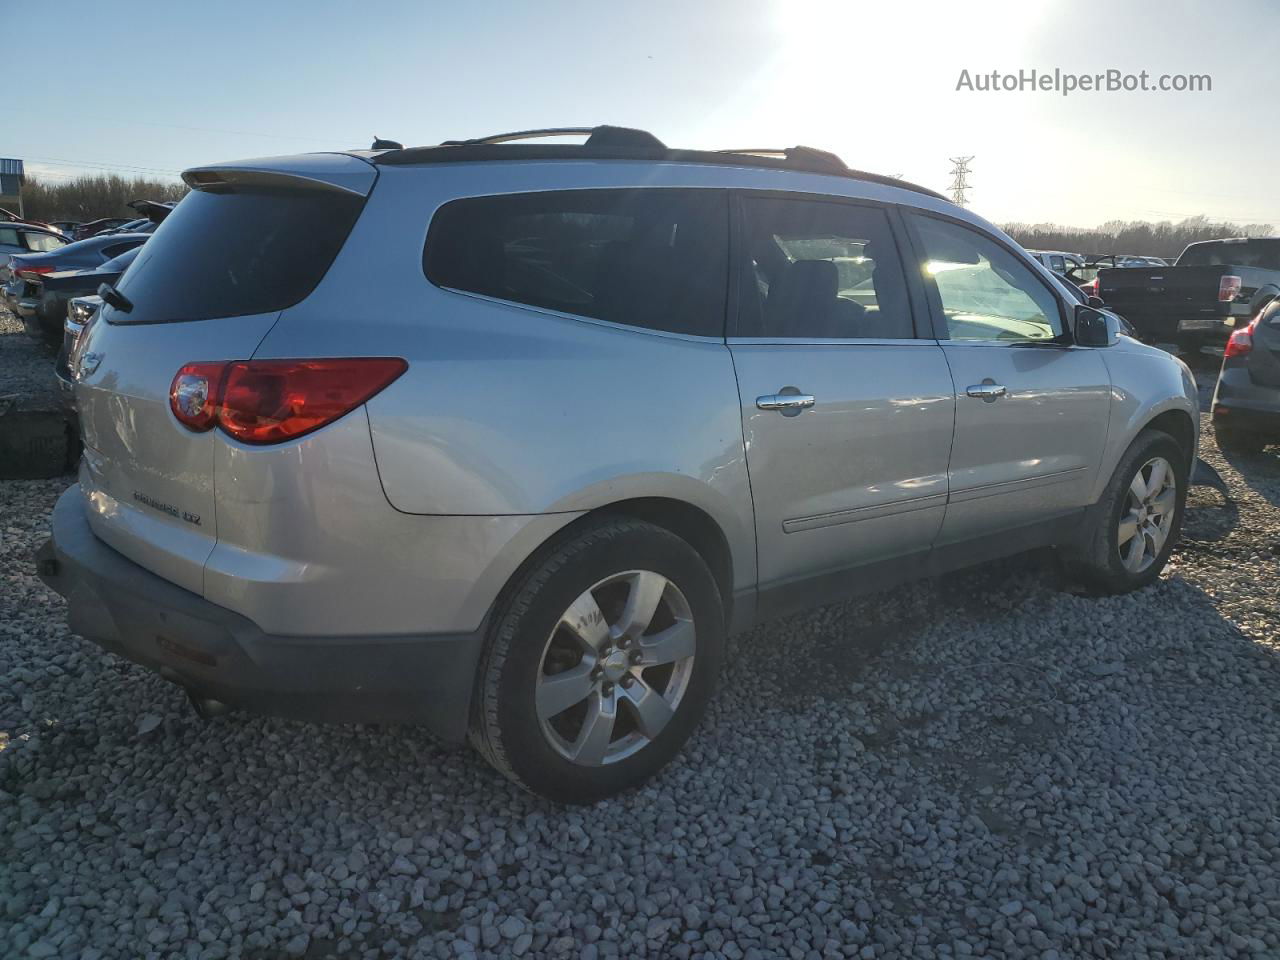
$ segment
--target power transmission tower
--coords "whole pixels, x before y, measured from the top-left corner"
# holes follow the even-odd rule
[[[974,159],[973,155],[966,157],[949,158],[954,165],[951,172],[953,177],[950,190],[953,201],[958,205],[964,206],[967,202],[966,190],[970,185],[967,180],[967,176],[970,172],[969,163]]]

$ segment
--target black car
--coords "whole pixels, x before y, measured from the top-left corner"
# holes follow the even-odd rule
[[[61,271],[44,275],[27,281],[27,294],[35,303],[35,318],[47,340],[55,340],[61,337],[67,314],[67,305],[72,298],[96,294],[100,284],[116,282],[141,249],[141,245],[136,245],[99,266],[87,269]]]
[[[1252,238],[1236,237],[1188,244],[1173,266],[1105,268],[1098,273],[1098,294],[1113,308],[1126,314],[1147,342],[1175,344],[1181,352],[1220,351],[1231,333],[1247,325],[1267,303],[1280,295],[1280,238]]]
[[[56,344],[61,339],[61,320],[49,320],[46,324],[37,317],[39,298],[35,283],[54,273],[72,271],[95,270],[111,259],[142,244],[149,238],[149,234],[122,234],[94,237],[67,245],[49,253],[18,255],[10,257],[8,263],[9,281],[3,286],[3,295],[7,305],[22,319],[30,334],[43,337]]]
[[[129,222],[129,218],[109,217],[82,223],[75,229],[73,239],[77,241],[93,237],[103,231],[115,228]]]
[[[1233,332],[1226,345],[1222,369],[1216,387],[1212,407],[1212,416],[1219,447],[1228,452],[1257,453],[1268,443],[1280,443],[1280,298],[1273,301],[1246,326]]]

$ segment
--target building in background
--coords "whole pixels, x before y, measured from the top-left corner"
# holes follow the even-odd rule
[[[14,212],[20,217],[24,215],[21,193],[22,185],[25,180],[24,164],[22,160],[16,159],[0,158],[0,207]]]

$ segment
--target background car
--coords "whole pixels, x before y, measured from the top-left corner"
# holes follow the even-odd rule
[[[63,245],[53,251],[10,256],[6,264],[6,277],[3,289],[5,304],[14,312],[25,319],[34,315],[37,304],[26,285],[29,280],[43,275],[66,270],[78,270],[97,267],[146,241],[149,234],[130,234],[95,237]]]
[[[32,319],[37,329],[28,324],[28,331],[41,336],[52,343],[62,340],[69,300],[95,294],[102,283],[114,284],[133,261],[143,246],[140,242],[125,252],[95,267],[79,270],[57,271],[27,279],[23,297],[34,301],[36,305]]]
[[[1232,333],[1225,347],[1223,363],[1212,403],[1212,419],[1219,446],[1226,451],[1257,453],[1268,443],[1280,443],[1280,300],[1274,300],[1245,327]]]
[[[81,221],[65,220],[50,221],[50,226],[62,233],[69,238],[73,236],[76,228],[80,225]]]
[[[99,295],[94,295],[72,297],[68,302],[63,328],[63,340],[56,359],[54,368],[64,406],[70,411],[74,412],[74,380],[70,368],[70,362],[76,347],[88,324],[101,307],[103,301]]]
[[[96,235],[105,230],[114,228],[131,221],[130,218],[116,217],[108,217],[82,223],[76,227],[73,237],[76,240],[82,240]]]
[[[1051,271],[1060,274],[1066,274],[1071,270],[1080,268],[1085,265],[1085,260],[1081,255],[1062,251],[1048,251],[1027,249],[1027,253]]]
[[[18,254],[50,252],[65,246],[70,242],[68,238],[54,230],[23,223],[0,222],[0,260],[7,260],[8,256]]]

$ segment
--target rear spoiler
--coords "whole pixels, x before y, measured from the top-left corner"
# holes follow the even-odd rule
[[[174,203],[137,199],[126,204],[141,216],[144,216],[153,223],[160,224],[171,213],[175,205]]]
[[[347,154],[306,154],[294,156],[257,159],[187,169],[181,176],[191,189],[214,192],[244,186],[269,187],[334,191],[363,197],[367,196],[378,176],[378,170],[366,160]]]

